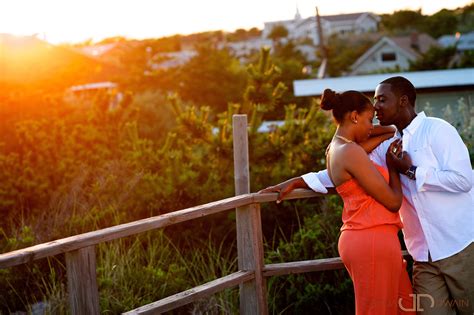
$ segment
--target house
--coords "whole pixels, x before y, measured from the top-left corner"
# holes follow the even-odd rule
[[[224,42],[218,43],[217,48],[222,49],[226,48],[233,53],[233,55],[237,58],[242,62],[247,62],[247,57],[256,52],[260,51],[261,47],[272,47],[272,40],[266,39],[259,37],[255,37],[246,40],[234,42]]]
[[[446,35],[442,36],[438,39],[438,43],[443,47],[448,47],[456,45],[458,53],[459,52],[471,51],[474,50],[474,31],[472,31],[472,32],[464,34],[456,33],[458,34],[452,35]]]
[[[124,98],[123,92],[120,92],[118,84],[110,81],[104,81],[102,82],[95,82],[72,86],[65,91],[64,97],[64,101],[70,104],[79,105],[85,108],[96,106],[98,101],[103,101],[108,110],[113,110],[119,107]]]
[[[153,71],[160,70],[165,70],[178,67],[184,65],[197,55],[197,51],[193,50],[182,50],[180,51],[172,52],[168,52],[158,53],[154,55],[148,63],[149,68]],[[149,74],[149,70],[145,70],[145,74]]]
[[[301,16],[299,13],[298,8],[294,18],[295,19],[285,20],[266,22],[264,22],[264,27],[261,35],[262,39],[268,39],[271,33],[275,27],[281,26],[285,27],[288,31],[288,38],[293,39],[297,39],[296,35],[295,30],[297,26],[301,23],[305,21]]]
[[[117,43],[109,43],[105,44],[99,44],[88,46],[80,47],[76,49],[78,51],[88,56],[93,57],[99,57],[108,52],[117,46]]]
[[[418,59],[422,54],[427,52],[431,46],[439,46],[436,40],[426,34],[414,33],[408,36],[391,37],[385,36],[383,37],[352,64],[351,69],[351,75],[356,75],[395,70],[401,71],[409,69],[410,62]]]
[[[320,17],[322,30],[325,37],[327,38],[332,35],[336,34],[340,36],[347,36],[351,34],[358,34],[377,31],[380,17],[370,12],[363,12],[359,13],[344,14],[323,16]],[[290,20],[267,22],[264,23],[264,28],[262,32],[262,38],[268,38],[274,27],[279,26],[284,26],[288,31],[288,38],[297,41],[310,40],[314,45],[318,45],[319,43],[318,31],[316,17],[302,18],[298,11],[297,12],[294,19]]]

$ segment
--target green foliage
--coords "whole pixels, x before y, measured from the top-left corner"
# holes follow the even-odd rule
[[[252,28],[248,30],[242,29],[238,29],[233,32],[227,33],[225,37],[227,42],[237,42],[247,40],[253,38],[260,37],[261,35],[261,30],[255,27]]]
[[[469,68],[474,67],[474,51],[470,50],[472,51],[466,51],[462,54],[459,62],[457,66],[460,68]]]
[[[309,106],[298,106],[285,100],[286,85],[281,82],[288,68],[296,69],[301,65],[297,62],[284,64],[280,67],[273,65],[269,51],[263,49],[258,64],[249,66],[246,74],[227,53],[204,47],[196,59],[189,64],[187,80],[178,94],[166,94],[149,86],[127,96],[117,109],[109,110],[103,97],[94,98],[91,107],[43,100],[44,104],[50,104],[48,111],[14,112],[17,104],[13,98],[4,101],[1,129],[0,159],[0,211],[3,219],[1,223],[0,251],[4,252],[63,237],[169,212],[225,198],[234,195],[232,145],[232,114],[249,114],[249,147],[251,190],[255,191],[289,178],[325,167],[324,151],[334,131],[334,126],[326,113],[320,112],[318,101],[314,99]],[[145,233],[133,239],[120,240],[98,246],[98,278],[101,294],[101,308],[107,313],[119,313],[233,272],[236,268],[235,228],[234,213],[223,213],[168,228],[163,232]],[[340,223],[340,201],[336,198],[319,198],[310,200],[263,205],[262,219],[265,239],[273,241],[267,247],[267,262],[273,262],[332,257],[337,255],[337,240]],[[275,313],[291,310],[298,313],[342,313],[352,308],[351,284],[344,272],[325,272],[321,273],[270,279],[269,286],[271,309]],[[48,301],[51,312],[65,313],[65,272],[63,260],[53,259],[0,271],[0,313],[27,309],[35,302]],[[220,294],[176,312],[192,311],[204,313],[237,313],[238,290],[226,290]],[[268,119],[276,111],[282,111],[283,125],[265,134],[257,131],[263,119]],[[212,94],[220,88],[230,95],[228,99]],[[228,92],[239,84],[240,97]],[[206,97],[195,96],[202,92],[208,93]],[[25,282],[30,289],[22,292]],[[208,71],[216,77],[204,75]]]
[[[474,3],[472,3],[467,5],[460,10],[461,12],[459,18],[459,32],[464,33],[474,30]]]
[[[273,27],[270,33],[267,37],[269,39],[274,40],[272,41],[277,41],[279,40],[287,37],[289,33],[288,29],[283,25],[282,24],[278,24]]]
[[[391,14],[382,15],[381,25],[383,30],[389,33],[403,35],[415,31],[428,33],[432,37],[437,38],[443,35],[453,35],[457,32],[468,32],[473,30],[473,19],[474,5],[470,4],[455,10],[443,9],[432,15],[423,15],[420,10],[415,11],[405,10],[397,11]]]
[[[249,82],[244,94],[244,101],[243,112],[248,114],[255,105],[260,106],[259,112],[269,112],[274,110],[279,103],[286,88],[284,84],[280,82],[275,83],[277,76],[281,70],[270,62],[270,52],[269,48],[262,48],[261,51],[260,58],[257,65],[249,65],[247,69],[249,76]],[[260,119],[257,123],[261,123]]]
[[[453,58],[456,53],[456,47],[454,46],[444,48],[440,47],[432,46],[430,49],[414,62],[410,62],[410,70],[413,71],[432,70],[443,69],[447,69],[451,67]]]
[[[150,303],[168,296],[212,280],[216,277],[225,275],[235,271],[236,262],[232,255],[232,251],[225,247],[223,242],[217,247],[210,243],[193,244],[193,250],[181,252],[162,232],[150,232],[139,236],[134,241],[126,240],[116,241],[110,244],[104,244],[99,247],[98,276],[99,289],[101,293],[101,309],[103,313],[117,314]],[[226,306],[235,302],[232,295],[225,295],[211,303],[191,306],[201,308],[205,307],[208,311],[217,305]]]
[[[421,12],[421,10],[416,11],[406,10],[395,11],[395,12],[391,14],[382,15],[381,23],[381,27],[385,30],[391,33],[402,33],[409,32],[413,30],[421,30],[425,22],[426,18]]]
[[[231,115],[242,112],[240,106],[232,103],[227,104],[227,111],[215,115],[209,107],[188,106],[176,94],[166,98],[158,92],[144,91],[115,110],[109,111],[100,97],[91,108],[71,107],[66,114],[60,112],[38,119],[18,120],[6,134],[14,136],[16,141],[0,150],[0,161],[3,170],[0,186],[1,209],[7,219],[3,221],[6,237],[15,240],[21,237],[11,236],[19,224],[17,212],[21,211],[23,225],[29,225],[37,243],[217,200],[233,195],[232,152]],[[123,241],[101,245],[99,252],[99,284],[104,297],[101,301],[102,309],[115,313],[145,304],[235,270],[235,243],[230,239],[219,244],[209,243],[185,244],[182,240],[193,239],[204,240],[214,233],[220,237],[235,232],[233,215],[221,214],[205,220],[198,220],[168,229],[169,241],[160,237],[140,236],[136,242]],[[265,114],[281,104],[281,98],[286,88],[278,81],[279,70],[271,64],[268,51],[263,51],[259,65],[248,67],[249,79],[244,101],[251,116],[251,149],[251,155],[253,187],[262,188],[281,179],[305,172],[322,165],[324,148],[329,140],[332,128],[328,117],[319,111],[316,101],[309,109],[297,109],[295,105],[286,105],[284,126],[267,134],[256,132]],[[57,274],[52,285],[38,274],[31,277],[36,284],[23,301],[12,291],[14,304],[3,304],[3,308],[18,309],[18,305],[26,305],[39,300],[60,300],[64,295],[60,289],[65,283],[63,266],[54,264],[49,274]],[[193,306],[197,309],[211,309],[217,305],[234,312],[237,304],[236,290],[228,290],[208,301],[203,301]],[[296,223],[294,215],[288,215],[288,205],[276,210],[282,213],[282,233],[289,235]],[[7,283],[9,288],[15,288],[23,277],[9,272],[3,279],[14,276]],[[301,213],[309,213],[310,206],[301,203]],[[275,229],[267,227],[265,238],[272,237]],[[42,274],[48,274],[48,265],[41,265]],[[2,252],[13,248],[2,245]],[[65,306],[59,302],[55,304],[58,309]],[[265,219],[274,225],[280,223]],[[154,125],[161,118],[162,124]]]
[[[369,37],[358,37],[354,36],[354,38],[350,39],[338,37],[337,35],[334,35],[329,38],[327,48],[328,57],[327,74],[332,77],[340,76],[350,71],[350,66],[372,46],[375,42]]]
[[[246,77],[244,69],[241,67],[237,59],[233,58],[227,50],[218,50],[210,46],[204,45],[198,48],[198,55],[181,68],[179,76],[180,83],[177,90],[182,98],[186,101],[191,101],[197,104],[211,106],[215,112],[220,112],[226,110],[228,102],[240,102],[246,83]]]
[[[281,314],[283,309],[285,313],[298,314],[348,314],[354,311],[353,300],[352,283],[344,271],[327,271],[269,278],[268,283],[269,296],[272,298],[269,304],[271,314]],[[323,207],[324,211],[318,210],[311,216],[306,217],[302,225],[289,241],[280,240],[277,246],[271,248],[266,257],[266,263],[274,263],[318,259],[338,256],[337,243],[339,232],[337,228],[340,224],[342,208],[340,199],[335,196],[327,198],[327,204]]]
[[[443,111],[443,118],[456,127],[465,143],[469,151],[470,155],[471,163],[474,166],[474,108],[467,105],[465,99],[461,97],[456,104],[452,107],[448,104]]]
[[[457,31],[458,27],[458,16],[454,11],[443,9],[431,16],[426,19],[426,24],[424,25],[425,31],[433,37],[436,38],[440,37],[442,35],[449,34],[453,34]]]

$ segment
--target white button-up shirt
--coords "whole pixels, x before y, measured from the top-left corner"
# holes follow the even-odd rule
[[[403,131],[403,137],[398,132],[395,137],[382,143],[368,156],[376,163],[386,167],[385,155],[391,142],[401,137],[404,151],[408,152],[416,168],[416,180],[411,180],[406,176],[400,175],[404,198],[399,212],[404,226],[403,231],[406,245],[409,252],[415,261],[428,261],[428,253],[434,262],[451,256],[462,250],[474,241],[474,189],[472,189],[474,173],[471,167],[468,151],[455,128],[444,120],[432,117],[427,117],[422,111]],[[324,187],[333,187],[326,170],[316,173],[309,173],[302,176],[309,187],[318,192],[328,192]]]

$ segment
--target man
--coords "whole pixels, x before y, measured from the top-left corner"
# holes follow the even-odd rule
[[[381,125],[396,125],[403,146],[394,149],[401,153],[397,165],[398,171],[402,174],[401,179],[403,187],[404,199],[400,212],[404,225],[403,231],[407,248],[414,259],[413,278],[415,294],[428,294],[419,297],[419,310],[424,309],[425,314],[449,314],[452,305],[456,308],[459,314],[473,314],[474,292],[474,206],[472,197],[469,192],[472,187],[472,170],[467,149],[454,127],[440,119],[426,117],[423,112],[417,115],[414,108],[416,97],[415,89],[409,81],[402,77],[394,77],[386,80],[377,86],[375,94],[375,108]],[[388,141],[373,151],[374,160],[385,155]],[[433,301],[436,307],[431,307]]]
[[[417,309],[422,314],[474,314],[474,201],[471,193],[473,176],[468,150],[454,127],[442,119],[428,117],[422,112],[416,115],[415,108],[416,92],[411,82],[402,77],[392,77],[378,84],[375,93],[375,108],[380,125],[395,125],[398,131],[394,138],[400,142],[394,149],[394,153],[398,154],[397,168],[400,173],[404,197],[400,213],[404,225],[403,232],[408,251],[414,260],[413,275],[414,290],[417,295]],[[291,188],[308,186],[318,192],[326,192],[325,187],[333,186],[326,171],[304,174]],[[395,139],[391,139],[382,143],[369,155],[375,163],[386,166],[385,157],[388,147]],[[284,185],[280,191],[280,199],[289,191]]]

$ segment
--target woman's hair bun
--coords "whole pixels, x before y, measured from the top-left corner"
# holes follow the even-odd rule
[[[324,110],[331,110],[337,107],[341,106],[341,99],[340,94],[330,89],[325,89],[322,95],[321,102],[321,108]]]

